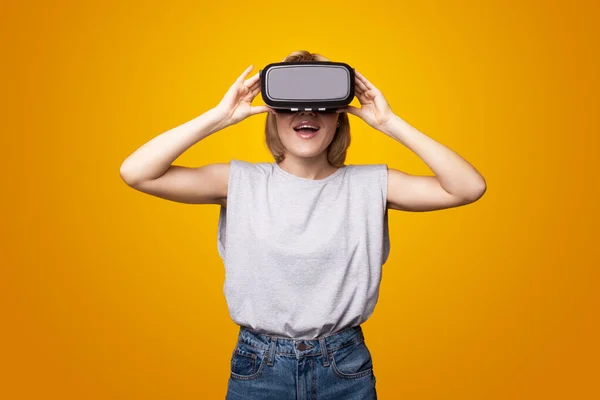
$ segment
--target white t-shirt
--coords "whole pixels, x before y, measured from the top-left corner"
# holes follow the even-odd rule
[[[276,162],[252,163],[235,159],[230,161],[227,207],[220,207],[217,237],[218,250],[225,267],[224,293],[231,318],[236,324],[249,327],[259,332],[290,338],[313,339],[361,324],[370,317],[378,299],[383,264],[387,261],[390,250],[386,202],[388,173],[386,164],[346,165],[324,179],[314,180],[299,177],[283,170]]]

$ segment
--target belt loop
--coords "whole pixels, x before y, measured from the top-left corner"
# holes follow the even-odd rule
[[[267,365],[272,366],[274,360],[276,348],[277,338],[272,336],[269,350],[269,355],[267,363]]]
[[[321,350],[323,356],[324,364],[325,367],[329,366],[329,363],[327,351],[325,341],[325,337],[319,338]]]

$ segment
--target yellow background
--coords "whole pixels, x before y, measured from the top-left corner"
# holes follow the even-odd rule
[[[485,176],[488,191],[478,202],[464,207],[426,213],[390,211],[391,251],[375,312],[362,328],[373,357],[380,399],[600,399],[598,264],[598,167],[599,19],[598,4],[591,1],[493,1],[210,2],[206,1],[11,1],[0,6],[2,101],[2,255],[0,280],[1,344],[0,398],[10,399],[224,399],[238,327],[229,318],[223,292],[224,267],[217,251],[216,234],[219,206],[178,204],[130,189],[119,177],[120,163],[144,142],[215,107],[234,80],[252,63],[257,70],[302,48],[355,67],[384,93],[396,114],[424,133],[459,153]],[[188,167],[239,159],[255,162],[273,161],[264,142],[264,113],[205,138],[175,161]],[[381,163],[414,174],[431,174],[429,168],[406,147],[351,115],[352,142],[346,164]],[[253,104],[264,104],[259,95]]]

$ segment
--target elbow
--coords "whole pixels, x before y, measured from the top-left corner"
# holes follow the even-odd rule
[[[487,189],[487,186],[485,180],[482,176],[481,181],[474,185],[474,188],[470,190],[469,194],[466,196],[466,200],[471,203],[476,201],[478,200],[483,196]]]
[[[123,163],[120,168],[120,176],[123,181],[129,186],[133,187],[136,183],[136,179],[133,174],[129,171],[127,169],[125,166],[125,163]]]

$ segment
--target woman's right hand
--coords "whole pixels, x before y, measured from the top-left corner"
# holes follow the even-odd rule
[[[251,103],[255,97],[261,90],[260,73],[247,80],[244,80],[253,68],[251,64],[236,80],[229,89],[220,102],[215,108],[220,112],[226,125],[233,125],[243,120],[249,116],[261,113],[268,112],[275,114],[275,110],[267,106],[251,106]]]

